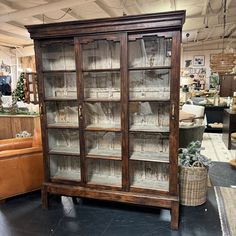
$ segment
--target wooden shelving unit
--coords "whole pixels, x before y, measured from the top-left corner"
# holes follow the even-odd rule
[[[185,16],[185,11],[171,12],[114,18],[31,26],[26,26],[35,42],[37,73],[39,84],[39,94],[44,146],[45,181],[42,188],[42,199],[43,207],[48,207],[48,193],[83,197],[168,208],[171,210],[171,229],[177,229],[179,219],[178,166],[177,156],[178,152],[178,116],[179,98],[178,91],[179,84],[181,31]]]

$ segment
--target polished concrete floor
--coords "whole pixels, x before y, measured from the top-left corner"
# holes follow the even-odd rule
[[[5,204],[0,205],[0,236],[32,236],[63,235],[68,236],[72,235],[79,236],[94,236],[98,235],[121,236],[146,236],[157,235],[164,236],[168,235],[179,236],[222,236],[215,195],[213,187],[209,187],[207,202],[201,206],[193,207],[181,207],[180,218],[180,227],[178,231],[172,231],[170,228],[170,215],[169,210],[156,209],[94,200],[78,199],[78,203],[75,205],[70,197],[65,197],[59,198],[54,196],[50,200],[50,206],[49,210],[45,210],[41,209],[40,192],[36,192],[8,199]],[[234,182],[229,180],[235,177],[235,170],[231,170],[227,164],[223,164],[219,162],[214,162],[214,169],[210,170],[210,176],[214,185],[227,186]],[[224,178],[226,173],[228,179]],[[220,179],[221,172],[223,175]]]

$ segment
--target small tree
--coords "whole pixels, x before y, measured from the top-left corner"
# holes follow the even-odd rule
[[[18,101],[24,101],[25,96],[24,91],[24,73],[21,73],[17,83],[16,89],[13,92],[15,96],[16,96]]]

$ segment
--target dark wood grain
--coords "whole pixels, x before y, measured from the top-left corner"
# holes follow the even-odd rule
[[[171,73],[171,85],[170,83],[172,93],[170,93],[171,97],[170,116],[170,127],[169,148],[170,158],[169,179],[170,183],[169,188],[170,194],[176,195],[177,194],[178,184],[178,158],[179,136],[179,90],[180,84],[179,80],[180,76],[180,50],[181,36],[181,32],[179,31],[175,31],[177,32],[173,32],[172,45],[172,55],[171,59],[172,61],[172,65],[175,65],[172,70]],[[171,114],[173,110],[174,114]]]
[[[179,203],[176,201],[172,201],[171,204],[171,229],[176,230],[178,229],[179,225]]]
[[[78,107],[78,112],[80,109],[81,113],[81,114],[78,115],[79,123],[79,127],[80,147],[80,155],[81,175],[81,181],[83,185],[85,185],[87,181],[87,166],[86,159],[85,154],[86,156],[85,149],[85,137],[84,132],[85,127],[84,120],[84,113],[83,109],[84,103],[84,86],[82,70],[82,47],[79,38],[75,38],[75,56],[76,60],[77,80],[77,87]]]
[[[43,149],[44,169],[44,181],[47,182],[50,180],[50,172],[49,157],[47,154],[49,149],[48,146],[48,133],[46,128],[47,126],[46,109],[46,105],[44,101],[45,96],[44,91],[44,79],[42,71],[42,59],[41,42],[37,40],[34,41],[35,58],[37,75],[39,102],[40,113],[41,127],[41,131],[43,143]],[[42,188],[42,193],[44,193],[43,197],[47,195],[45,192],[47,190],[43,189]],[[43,199],[43,205],[45,202],[45,207],[47,204],[47,200]]]
[[[178,229],[179,215],[178,178],[178,154],[179,92],[180,60],[180,54],[181,32],[185,17],[185,11],[174,11],[176,12],[158,13],[135,16],[67,22],[50,24],[27,26],[28,31],[30,32],[31,38],[35,39],[35,46],[37,70],[39,82],[39,92],[41,112],[41,120],[43,137],[45,176],[45,181],[42,188],[42,203],[43,207],[48,207],[48,194],[54,194],[105,200],[167,208],[171,210],[171,229]],[[45,98],[44,89],[43,76],[49,74],[57,74],[76,71],[42,71],[42,63],[41,48],[56,43],[73,44],[75,49],[77,86],[77,101],[79,113],[78,122],[80,127],[76,127],[79,133],[80,139],[80,154],[71,154],[80,157],[81,165],[81,181],[72,181],[64,179],[54,178],[50,178],[50,169],[48,155],[51,154],[48,149],[47,125],[45,101],[50,102],[54,98]],[[158,70],[167,69],[171,71],[171,83],[170,81],[171,94],[170,99],[159,99],[155,100],[146,98],[143,102],[157,102],[170,109],[170,124],[169,129],[164,130],[130,130],[129,123],[129,104],[133,102],[141,102],[141,99],[129,99],[129,71],[140,70]],[[129,163],[133,160],[129,160],[129,134],[133,132],[161,133],[169,136],[169,164],[167,159],[166,165],[169,165],[169,188],[161,190],[149,188],[142,188],[134,186],[130,186],[130,180]],[[84,73],[93,73],[108,72],[111,71],[119,71],[121,79],[120,89],[121,97],[114,102],[121,102],[121,129],[113,128],[109,129],[98,127],[85,127],[85,120],[84,103],[88,102],[107,102],[111,100],[103,99],[88,99],[84,98]],[[128,68],[128,40],[134,40],[151,35],[172,39],[171,66],[167,66]],[[96,40],[109,40],[120,42],[120,68],[111,69],[83,70],[82,65],[83,60],[82,55],[83,45]],[[122,140],[122,153],[121,157],[112,156],[86,155],[86,144],[85,133],[88,131],[97,132],[104,131],[121,132]],[[89,182],[87,162],[91,162],[92,158],[95,163],[99,159],[109,160],[112,162],[121,161],[122,171],[122,182],[121,186],[117,186],[111,183],[108,185]],[[69,155],[63,152],[58,155]],[[69,125],[65,128],[75,128]],[[59,98],[58,102],[65,100]],[[142,158],[136,161],[142,161]]]
[[[40,39],[59,37],[66,37],[79,36],[99,33],[103,33],[125,31],[132,32],[153,30],[158,31],[163,31],[167,30],[170,31],[176,29],[181,30],[183,24],[185,20],[185,11],[176,11],[174,12],[169,12],[157,13],[141,15],[121,17],[111,18],[86,20],[82,21],[77,21],[58,23],[49,24],[39,25],[30,25],[26,26],[26,27],[30,33],[32,39]]]
[[[79,187],[81,186],[65,185],[48,183],[48,184],[44,185],[47,187],[47,191],[48,191],[55,194],[71,196],[78,196],[87,198],[91,198],[112,201],[116,201],[120,202],[137,204],[149,206],[163,207],[167,208],[171,208],[171,203],[173,202],[177,202],[178,204],[178,199],[176,196],[172,196],[168,195],[166,196],[154,194],[137,193],[121,191],[107,190],[103,189],[99,190],[100,189],[95,189],[93,185],[91,188]]]
[[[122,35],[121,33],[121,116],[122,138],[122,186],[124,191],[129,191],[129,184],[130,186],[129,179],[129,102],[128,104],[129,96],[129,92],[128,71],[128,40],[127,33],[123,33]]]

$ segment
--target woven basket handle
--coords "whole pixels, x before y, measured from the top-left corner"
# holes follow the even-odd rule
[[[201,162],[197,161],[195,161],[192,166],[193,167],[204,167],[204,166]]]

